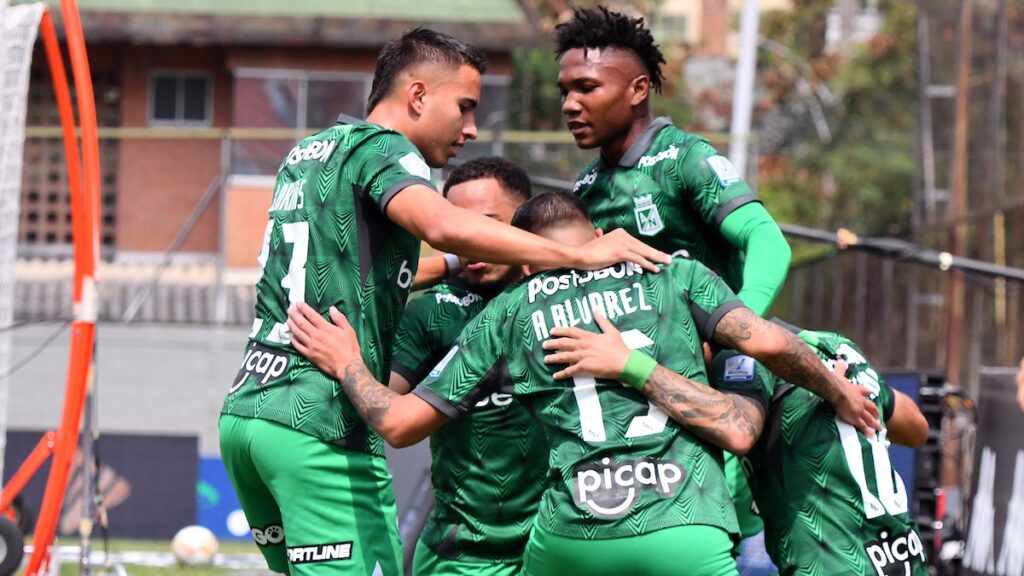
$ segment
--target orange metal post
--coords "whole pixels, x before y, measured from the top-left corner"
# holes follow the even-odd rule
[[[82,186],[73,180],[71,187],[72,226],[75,261],[74,284],[74,304],[75,320],[72,324],[72,338],[63,412],[54,450],[54,456],[33,540],[34,550],[26,569],[26,575],[35,576],[44,573],[49,557],[49,547],[53,540],[73,458],[78,444],[80,424],[93,361],[97,304],[94,280],[98,253],[99,157],[95,105],[90,72],[76,0],[62,0],[62,9],[82,128]],[[77,151],[67,143],[69,111],[61,107],[62,125],[65,129],[66,149],[75,151],[74,161],[69,155],[69,162],[77,162]],[[47,51],[53,67],[53,50],[48,45]],[[67,82],[63,79],[55,82],[56,86]],[[44,25],[44,44],[47,35]]]
[[[53,452],[56,436],[54,432],[47,431],[33,450],[3,488],[2,495],[0,495],[0,511],[6,510],[39,468]]]

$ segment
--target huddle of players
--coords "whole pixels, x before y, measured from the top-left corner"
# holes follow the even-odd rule
[[[789,251],[774,222],[725,158],[705,141],[649,116],[648,93],[660,87],[662,58],[642,22],[601,9],[579,12],[557,32],[566,123],[582,148],[601,148],[600,158],[582,172],[572,192],[530,197],[529,181],[522,170],[501,159],[477,159],[455,168],[443,194],[460,212],[444,212],[479,236],[431,236],[414,213],[428,197],[408,189],[430,186],[424,167],[444,164],[446,150],[432,156],[410,130],[371,110],[369,124],[339,125],[302,142],[282,164],[263,253],[256,324],[221,418],[222,452],[255,536],[272,569],[292,573],[398,573],[394,505],[379,439],[404,446],[430,436],[436,504],[415,551],[416,574],[736,574],[731,553],[741,534],[724,472],[723,449],[742,456],[773,559],[784,574],[925,574],[923,547],[907,514],[907,492],[887,461],[886,438],[918,445],[928,430],[914,404],[885,385],[854,343],[839,336],[769,323],[760,319],[784,280]],[[461,255],[462,274],[432,288],[400,311],[416,271],[414,235]],[[584,247],[604,230],[626,229],[674,258],[633,248],[584,260],[577,252],[545,253],[505,230],[507,223],[564,247]],[[438,34],[413,31],[434,55],[453,47],[458,77],[482,73],[469,50]],[[441,118],[439,95],[414,81],[400,97]],[[472,96],[454,94],[463,126],[447,145],[472,136]],[[825,367],[838,361],[855,388]],[[705,359],[704,341],[726,350]],[[517,240],[489,253],[482,245],[511,239]],[[872,431],[878,413],[886,425]]]

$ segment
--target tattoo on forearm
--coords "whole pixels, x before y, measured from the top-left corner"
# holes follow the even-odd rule
[[[373,377],[361,360],[354,360],[345,366],[342,377],[340,381],[344,391],[363,420],[376,430],[380,428],[384,416],[390,408],[393,400],[398,395]]]
[[[789,331],[780,329],[786,339],[786,346],[783,353],[771,358],[760,359],[769,370],[786,381],[810,391],[831,403],[843,395],[838,380],[831,374],[816,354],[812,352],[809,346]],[[726,314],[716,327],[715,338],[716,342],[730,348],[737,348],[740,343],[751,338],[753,333],[766,333],[777,328],[747,309],[739,308]]]
[[[760,407],[752,402],[730,394],[725,394],[705,385],[670,371],[659,365],[655,369],[643,390],[649,399],[668,413],[671,418],[702,438],[720,447],[729,446],[729,438],[735,434],[755,442],[763,427],[764,415]]]

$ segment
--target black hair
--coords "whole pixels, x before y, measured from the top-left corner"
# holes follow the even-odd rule
[[[532,194],[531,182],[528,175],[521,167],[510,161],[499,157],[480,157],[468,161],[455,168],[450,174],[444,184],[443,194],[446,198],[451,187],[465,182],[482,179],[493,178],[498,181],[505,193],[519,204],[529,200]]]
[[[556,57],[560,58],[568,51],[576,48],[589,49],[616,48],[633,52],[640,60],[646,69],[652,86],[655,92],[660,92],[664,81],[661,65],[665,63],[665,58],[655,43],[651,32],[645,27],[643,18],[632,18],[626,15],[611,11],[602,5],[595,9],[575,9],[572,19],[556,26]]]
[[[567,192],[559,191],[545,193],[534,197],[524,203],[518,208],[511,221],[511,225],[535,234],[573,222],[581,222],[591,225],[590,215],[586,206],[578,196]]]
[[[456,67],[465,64],[473,67],[482,74],[486,73],[487,65],[486,58],[479,52],[451,36],[425,28],[418,27],[404,33],[400,38],[388,42],[381,50],[378,56],[367,107],[369,114],[385,96],[390,93],[399,74],[413,66],[425,63],[441,63]]]

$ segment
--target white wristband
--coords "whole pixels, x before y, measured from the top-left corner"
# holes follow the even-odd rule
[[[446,253],[442,255],[447,268],[447,277],[453,277],[457,275],[461,272],[461,264],[458,256],[450,253]]]

